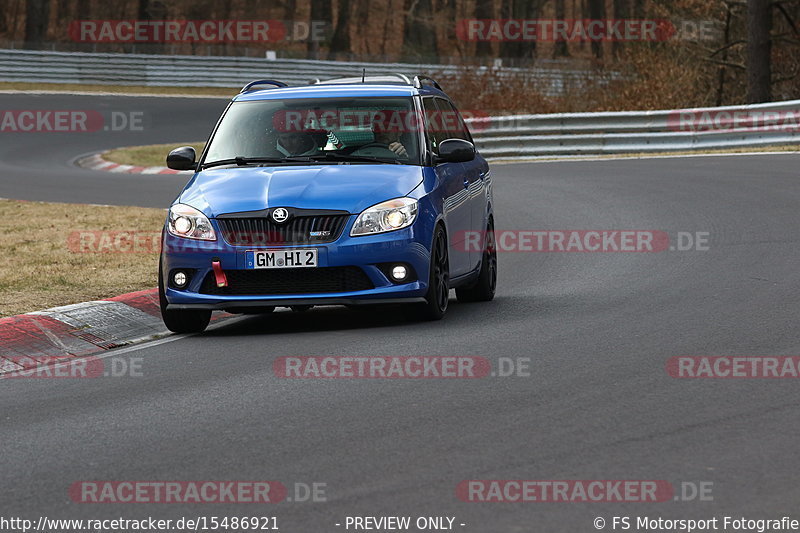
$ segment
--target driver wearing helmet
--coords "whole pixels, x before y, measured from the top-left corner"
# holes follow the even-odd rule
[[[320,146],[316,137],[318,131],[312,127],[305,127],[300,128],[287,125],[286,114],[278,112],[273,116],[273,128],[274,148],[279,153],[285,157],[292,157],[313,155],[319,153]]]

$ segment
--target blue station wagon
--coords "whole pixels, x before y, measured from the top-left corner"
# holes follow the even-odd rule
[[[435,321],[444,317],[453,288],[459,301],[490,301],[494,296],[497,276],[491,173],[487,163],[477,152],[465,121],[436,81],[424,76],[392,75],[337,79],[294,88],[273,80],[253,81],[232,99],[217,124],[199,160],[192,146],[177,148],[166,157],[169,168],[196,172],[169,210],[164,229],[159,271],[159,292],[162,315],[166,326],[173,332],[200,332],[207,327],[213,309],[237,313],[267,313],[281,306],[300,311],[319,305],[401,304],[414,317]]]

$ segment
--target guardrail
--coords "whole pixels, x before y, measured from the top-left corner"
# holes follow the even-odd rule
[[[557,156],[695,151],[762,147],[797,144],[800,140],[800,100],[782,102],[726,107],[655,111],[556,114],[500,116],[467,119],[481,154],[490,159],[524,160]]]
[[[0,80],[12,82],[65,83],[76,84],[199,87],[226,87],[237,88],[254,79],[265,78],[279,79],[292,85],[304,85],[317,78],[321,79],[360,75],[364,68],[369,75],[380,75],[394,72],[430,74],[440,76],[451,76],[466,72],[477,74],[488,71],[489,67],[481,66],[469,67],[435,64],[378,63],[236,57],[98,53],[39,51],[4,49],[0,51]],[[580,86],[588,78],[599,79],[600,75],[586,71],[543,68],[527,69],[505,67],[491,70],[499,84],[505,76],[525,75],[527,79],[535,79],[537,88],[549,96],[561,95],[568,87]],[[612,79],[620,75],[610,72],[606,77]]]
[[[685,151],[762,147],[797,143],[800,139],[800,100],[786,102],[689,110],[499,116],[468,119],[480,151],[486,158],[519,160],[558,156]],[[237,89],[253,79],[269,77],[283,80],[292,85],[303,85],[312,80],[357,75],[364,69],[371,75],[420,72],[442,76],[459,74],[468,67],[427,64],[346,62],[236,57],[61,52],[0,49],[0,81],[115,85],[231,87]],[[579,85],[588,77],[585,71],[504,68],[494,71],[499,84],[504,76],[523,75],[536,80],[538,89],[544,86],[551,95],[561,94],[568,85]],[[709,114],[713,119],[728,116],[730,125],[705,127],[701,122],[684,129],[680,113]],[[795,117],[794,126],[783,127],[767,124],[770,112],[779,117]],[[469,67],[472,73],[484,71],[489,67]],[[615,73],[609,73],[609,80],[620,76]]]

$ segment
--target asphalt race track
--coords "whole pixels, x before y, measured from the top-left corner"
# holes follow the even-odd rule
[[[141,360],[142,378],[0,380],[2,458],[0,499],[8,514],[33,518],[167,518],[207,516],[277,516],[281,531],[304,533],[343,531],[346,515],[456,516],[455,529],[485,533],[596,531],[593,520],[603,516],[610,531],[612,516],[683,518],[739,517],[776,519],[799,509],[800,399],[795,379],[674,379],[664,370],[669,357],[691,355],[798,356],[800,264],[800,155],[748,156],[494,165],[497,230],[646,229],[709,234],[709,250],[644,253],[500,253],[498,297],[490,304],[452,304],[444,322],[408,323],[392,308],[366,313],[335,308],[234,319],[197,336],[170,337],[168,342],[141,345],[119,357]],[[153,123],[145,132],[104,134],[4,134],[0,152],[0,197],[167,207],[186,177],[114,175],[70,167],[75,155],[116,146],[205,138],[225,100],[1,95],[2,107],[63,109],[97,106],[146,111]],[[325,483],[325,502],[285,502],[273,505],[80,504],[70,501],[68,487],[80,480],[278,480],[290,487],[295,483]],[[490,358],[530,358],[530,377],[439,380],[279,379],[272,370],[277,356],[469,355]],[[455,497],[458,482],[472,479],[577,480],[665,480],[680,488],[682,482],[713,482],[712,501],[671,501],[655,503],[466,503]]]
[[[96,96],[0,94],[0,104],[3,110],[52,110],[89,111],[102,116],[103,124],[97,131],[84,131],[79,127],[67,132],[11,132],[3,129],[0,147],[0,197],[47,201],[132,205],[148,207],[167,207],[187,181],[186,176],[114,174],[77,168],[72,162],[79,156],[122,146],[205,141],[228,102],[226,98],[167,98]],[[93,121],[88,120],[85,129],[92,130]]]

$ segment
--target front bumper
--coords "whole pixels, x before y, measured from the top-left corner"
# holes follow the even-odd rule
[[[421,301],[427,291],[430,256],[428,232],[420,219],[411,226],[402,230],[369,236],[350,237],[349,233],[355,218],[353,214],[337,241],[331,243],[260,247],[248,246],[233,246],[225,242],[216,226],[218,240],[213,242],[191,241],[173,236],[165,231],[163,241],[162,267],[165,277],[165,294],[169,310],[200,309],[227,310],[276,306],[305,305],[357,305]],[[314,248],[318,249],[318,267],[356,267],[362,270],[373,287],[367,290],[338,292],[225,295],[202,293],[203,282],[212,271],[212,261],[219,261],[224,271],[246,270],[246,251],[259,249],[280,250],[293,248],[300,249]],[[386,263],[406,263],[412,267],[417,278],[413,281],[400,284],[390,281],[377,265]],[[190,281],[185,288],[179,290],[168,285],[168,276],[177,268],[191,273]]]

